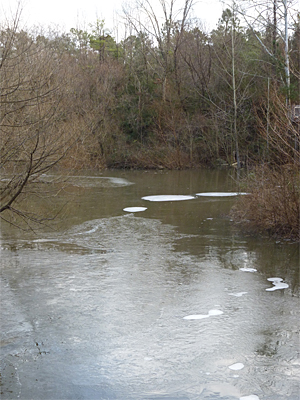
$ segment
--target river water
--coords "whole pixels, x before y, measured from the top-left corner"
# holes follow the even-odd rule
[[[66,203],[61,216],[55,220],[55,229],[44,226],[37,232],[24,232],[1,223],[1,399],[31,399],[36,400],[95,399],[140,400],[151,399],[296,400],[300,399],[299,286],[299,248],[297,244],[253,237],[239,232],[227,216],[237,197],[204,197],[194,194],[205,192],[236,192],[238,188],[231,171],[166,171],[105,171],[100,174],[71,176],[68,182],[53,201],[51,207],[57,208]],[[141,198],[153,195],[191,195],[191,200],[173,201],[148,201]],[[122,211],[127,207],[146,207],[146,211],[136,212]],[[33,208],[43,210],[38,199],[33,199]],[[268,281],[275,276],[283,281]]]

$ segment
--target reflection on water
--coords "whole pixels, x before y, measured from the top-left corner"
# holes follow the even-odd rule
[[[43,229],[37,234],[21,232],[5,226],[1,226],[1,394],[6,399],[165,399],[217,399],[230,400],[257,396],[261,400],[298,400],[300,371],[299,346],[299,294],[298,245],[248,237],[238,232],[226,216],[236,198],[193,198],[196,192],[235,192],[240,189],[226,171],[178,171],[173,172],[110,172],[105,175],[76,177],[76,182],[57,199],[58,204],[68,200],[67,219],[56,221],[56,231]],[[146,202],[141,197],[157,195],[192,195],[192,200],[169,202]],[[268,292],[272,282],[266,279],[277,277],[288,284],[289,288]],[[123,208],[147,206],[146,210],[135,214],[124,212]]]

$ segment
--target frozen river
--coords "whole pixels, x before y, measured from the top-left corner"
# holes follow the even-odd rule
[[[55,230],[44,227],[38,232],[23,232],[2,224],[0,248],[1,278],[1,399],[65,400],[70,399],[103,400],[189,399],[232,400],[300,400],[300,368],[299,245],[291,243],[252,237],[237,231],[227,215],[238,196],[222,196],[228,192],[234,194],[239,190],[228,171],[199,171],[163,172],[119,171],[70,177],[69,183],[55,200],[54,207],[67,202],[63,216],[55,221]]]

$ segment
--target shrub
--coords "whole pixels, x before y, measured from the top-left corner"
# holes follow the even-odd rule
[[[300,173],[298,169],[295,165],[284,165],[276,169],[268,166],[258,167],[247,176],[245,184],[250,195],[246,196],[241,196],[236,206],[232,209],[231,214],[235,220],[244,226],[258,232],[267,232],[271,235],[298,240],[300,239]]]

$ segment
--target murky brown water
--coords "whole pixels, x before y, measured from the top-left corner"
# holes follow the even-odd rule
[[[172,172],[106,172],[97,176],[84,175],[71,178],[70,184],[55,200],[54,207],[69,201],[64,210],[64,218],[55,221],[55,232],[45,227],[37,234],[19,231],[1,224],[1,399],[92,399],[152,399],[295,400],[300,398],[299,313],[299,246],[288,242],[278,243],[267,239],[255,238],[239,233],[225,216],[236,201],[236,197],[197,197],[186,201],[154,202],[142,200],[145,195],[194,195],[200,192],[234,192],[239,189],[228,171],[176,171]],[[265,290],[274,286],[267,278],[280,277],[289,288],[272,291]],[[147,207],[146,211],[135,213],[123,212],[124,207]],[[35,208],[43,207],[36,202]]]

